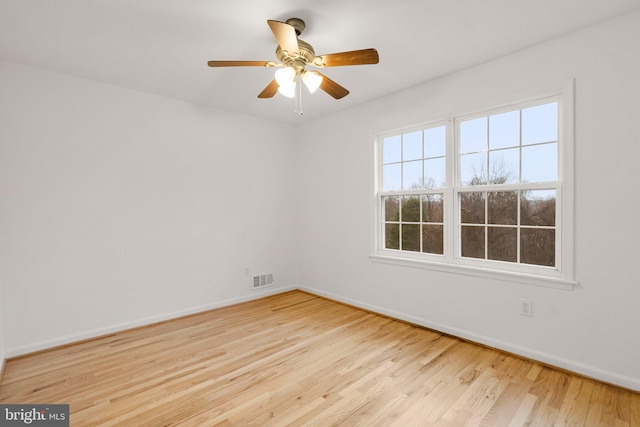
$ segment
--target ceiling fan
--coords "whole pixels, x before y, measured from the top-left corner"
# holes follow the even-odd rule
[[[296,105],[301,95],[302,82],[312,94],[319,88],[336,99],[340,99],[349,94],[348,90],[318,71],[307,71],[305,66],[324,67],[375,64],[379,63],[379,57],[375,48],[328,54],[316,56],[314,49],[310,44],[298,38],[305,28],[305,22],[298,18],[291,18],[284,22],[269,20],[267,22],[277,41],[276,56],[280,62],[266,61],[207,61],[210,67],[258,66],[271,67],[280,67],[275,73],[275,77],[258,96],[258,98],[271,98],[278,92],[290,98],[296,98]],[[301,111],[294,111],[301,115]]]

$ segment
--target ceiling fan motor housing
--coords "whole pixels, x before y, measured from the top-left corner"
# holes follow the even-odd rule
[[[311,45],[303,40],[298,39],[299,52],[295,55],[289,55],[288,52],[282,50],[279,45],[276,49],[276,57],[286,66],[291,66],[297,69],[302,68],[307,64],[313,63],[315,56],[315,51]]]

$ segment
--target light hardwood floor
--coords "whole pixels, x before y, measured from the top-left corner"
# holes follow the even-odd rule
[[[0,403],[69,403],[72,426],[120,425],[125,426],[282,426],[291,425],[334,426],[470,426],[640,426],[640,395],[458,339],[301,292],[295,291],[104,337],[7,361],[0,389]]]

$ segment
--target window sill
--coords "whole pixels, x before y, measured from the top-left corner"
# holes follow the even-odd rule
[[[420,268],[443,272],[484,278],[525,284],[530,285],[548,287],[562,290],[571,291],[577,282],[561,278],[551,277],[497,270],[460,265],[456,265],[429,261],[396,257],[387,255],[373,254],[369,257],[372,262],[396,265],[414,268]]]

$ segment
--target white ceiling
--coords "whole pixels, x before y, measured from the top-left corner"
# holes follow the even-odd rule
[[[510,53],[640,8],[639,0],[269,0],[0,0],[0,58],[37,66],[105,83],[244,113],[291,124],[302,123]],[[258,99],[257,94],[272,80],[274,70],[260,67],[232,68],[208,68],[207,60],[275,60],[275,40],[265,20],[270,19],[284,21],[291,16],[306,20],[307,27],[301,38],[312,44],[318,54],[375,47],[381,56],[379,65],[327,68],[322,72],[352,92],[341,100],[335,100],[325,93],[305,95],[303,102],[305,114],[300,117],[292,114],[292,100],[277,95],[272,99]]]

